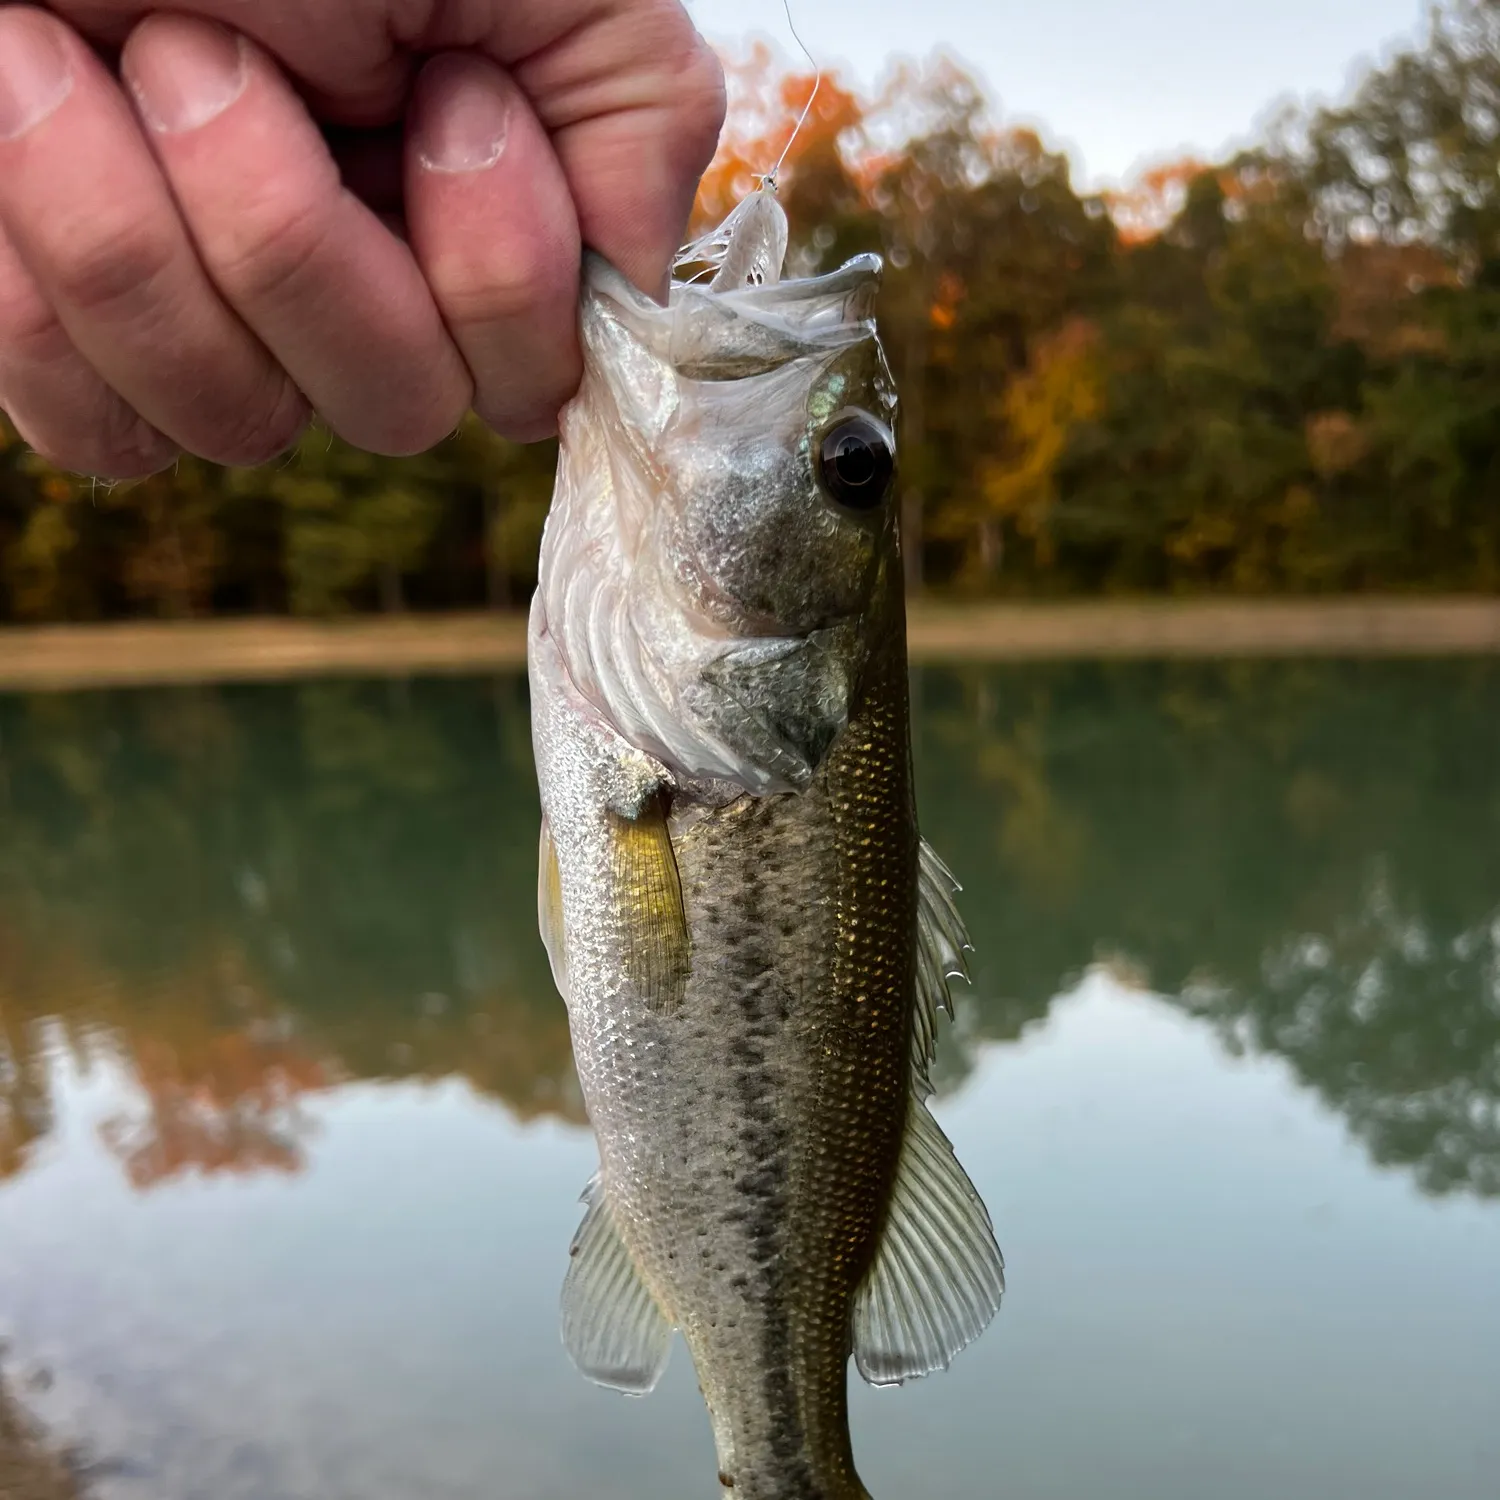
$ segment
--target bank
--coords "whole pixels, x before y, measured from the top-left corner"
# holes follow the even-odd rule
[[[1500,654],[1500,598],[1346,598],[1333,600],[1119,601],[1030,604],[913,604],[908,641],[914,662],[1102,657],[1438,656]],[[346,619],[328,622],[282,619],[181,621],[0,629],[0,690],[50,690],[203,681],[268,680],[316,676],[470,672],[517,669],[525,660],[525,620],[521,615],[464,614]]]

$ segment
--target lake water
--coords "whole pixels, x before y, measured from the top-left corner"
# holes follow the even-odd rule
[[[1494,1500],[1500,1455],[1500,667],[1489,663],[1004,666],[918,674],[916,736],[924,829],[967,886],[961,901],[979,947],[974,984],[942,1042],[938,1112],[995,1215],[1011,1287],[994,1327],[946,1373],[895,1392],[854,1391],[855,1450],[876,1500],[1124,1499]],[[534,929],[535,806],[523,682],[506,677],[0,697],[0,1328],[8,1386],[90,1465],[90,1491],[111,1500],[690,1500],[716,1493],[709,1427],[681,1346],[660,1390],[638,1402],[592,1388],[567,1363],[556,1332],[556,1296],[593,1152],[570,1067],[566,1026]]]

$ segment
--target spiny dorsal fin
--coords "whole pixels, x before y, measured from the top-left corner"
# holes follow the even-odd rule
[[[965,954],[973,948],[952,896],[961,888],[949,870],[925,840],[920,841],[918,900],[918,942],[913,1047],[914,1080],[919,1100],[930,1096],[929,1069],[935,1055],[938,1011],[954,1016],[947,980],[969,977]]]
[[[565,1348],[580,1371],[597,1383],[633,1395],[646,1395],[658,1383],[668,1361],[672,1328],[647,1287],[616,1228],[599,1174],[594,1174],[583,1194],[587,1212],[570,1248],[571,1260],[562,1291],[562,1335]]]
[[[986,1208],[924,1102],[913,1096],[894,1192],[876,1261],[856,1296],[853,1317],[854,1356],[862,1378],[874,1385],[896,1385],[944,1367],[985,1329],[998,1309],[1004,1289],[1004,1265]]]
[[[645,1007],[657,1014],[672,1014],[683,999],[691,966],[690,947],[679,875],[663,806],[659,798],[649,802],[634,819],[608,814],[613,883],[622,926],[625,969]]]
[[[565,1000],[569,997],[567,974],[560,873],[555,846],[551,837],[549,824],[544,814],[541,823],[538,868],[538,918],[540,934],[547,952],[555,985]]]

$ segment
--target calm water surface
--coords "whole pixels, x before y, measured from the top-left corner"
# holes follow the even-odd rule
[[[967,885],[962,901],[979,947],[976,980],[943,1044],[939,1113],[995,1215],[1011,1290],[994,1328],[946,1374],[896,1392],[854,1391],[855,1448],[876,1498],[1494,1500],[1500,1450],[1500,664],[1079,665],[923,673],[916,728],[924,828]],[[556,1295],[593,1154],[534,920],[535,804],[522,682],[510,678],[0,697],[0,1326],[7,1383],[92,1465],[92,1492],[111,1500],[692,1500],[715,1492],[709,1427],[681,1347],[661,1390],[643,1402],[596,1391],[570,1369],[556,1335]]]

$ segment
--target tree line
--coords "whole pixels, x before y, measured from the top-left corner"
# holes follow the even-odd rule
[[[1285,110],[1255,148],[1218,163],[1172,163],[1117,194],[1080,193],[1065,158],[1030,131],[997,125],[976,80],[951,60],[899,71],[877,95],[824,81],[780,175],[793,235],[791,270],[814,273],[874,247],[887,259],[879,320],[903,400],[900,497],[911,588],[994,594],[1492,590],[1500,585],[1500,0],[1447,0],[1431,10],[1422,37],[1369,71],[1341,103]],[[259,470],[225,471],[190,459],[148,481],[109,488],[50,470],[0,426],[0,620],[516,606],[529,592],[555,457],[551,444],[516,448],[470,425],[428,454],[400,462],[364,455],[314,430],[285,461]],[[779,74],[766,52],[730,62],[734,125],[699,194],[699,223],[721,216],[778,154],[814,80]]]

